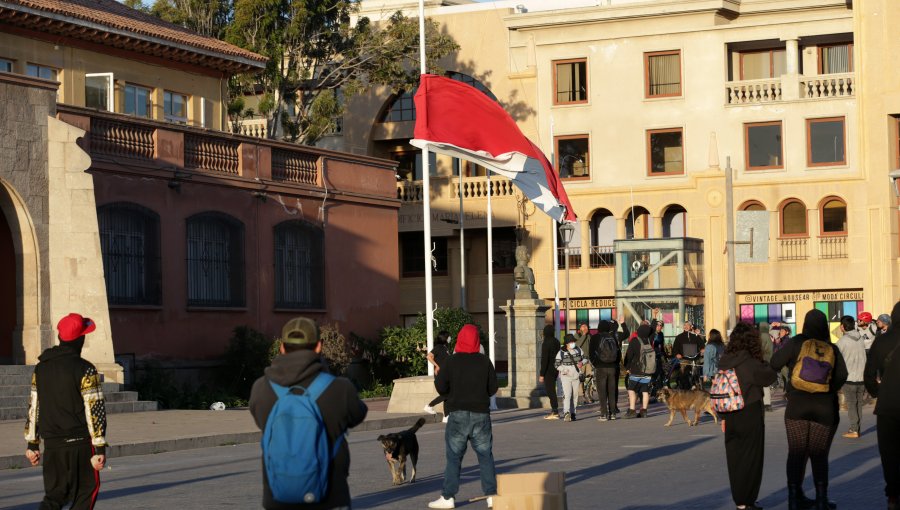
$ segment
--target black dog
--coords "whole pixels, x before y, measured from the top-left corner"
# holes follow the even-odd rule
[[[408,457],[411,461],[411,472],[410,483],[415,482],[417,460],[419,451],[419,445],[415,434],[427,421],[421,417],[411,428],[401,432],[381,435],[377,438],[382,444],[387,462],[391,473],[393,485],[399,485],[404,483],[406,475],[406,463]]]

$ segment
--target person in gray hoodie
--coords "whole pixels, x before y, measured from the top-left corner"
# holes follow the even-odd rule
[[[847,366],[848,376],[847,381],[841,390],[844,396],[847,405],[850,422],[849,430],[842,437],[851,439],[860,438],[861,414],[866,395],[863,377],[867,358],[864,340],[855,326],[855,319],[851,316],[843,316],[840,321],[840,327],[843,334],[837,344],[838,348],[843,356]]]

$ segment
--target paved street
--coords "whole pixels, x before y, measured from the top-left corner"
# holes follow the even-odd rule
[[[569,507],[573,509],[669,509],[734,509],[730,501],[721,432],[707,416],[696,429],[678,422],[669,429],[662,427],[668,416],[660,406],[651,406],[650,418],[599,423],[590,405],[574,423],[544,421],[539,411],[504,411],[494,414],[495,454],[498,472],[566,470]],[[102,476],[103,484],[97,509],[258,508],[260,499],[258,445],[249,444],[113,459]],[[420,509],[439,494],[443,469],[443,424],[428,424],[418,434],[422,450],[418,483],[397,488],[390,487],[390,478],[374,431],[351,434],[353,460],[351,480],[355,508]],[[831,453],[832,497],[845,509],[882,508],[882,479],[870,406],[863,422],[864,436],[852,442],[837,436]],[[759,502],[766,508],[786,508],[783,474],[786,451],[782,408],[767,416],[766,471]],[[0,508],[33,509],[41,494],[40,471],[33,469],[0,471]],[[480,496],[476,462],[471,451],[465,462],[460,498]],[[476,509],[485,507],[483,502],[457,506]],[[812,481],[805,482],[810,494]]]

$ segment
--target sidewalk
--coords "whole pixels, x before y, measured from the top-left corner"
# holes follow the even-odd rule
[[[127,456],[153,454],[164,452],[258,442],[261,434],[247,409],[241,408],[222,411],[180,410],[111,414],[107,416],[108,424],[107,440],[110,445],[108,452],[110,459]],[[366,402],[369,407],[367,419],[351,431],[366,431],[408,427],[422,416],[429,422],[438,422],[442,415],[412,414],[390,414],[386,412],[388,399],[373,399]],[[29,466],[24,454],[26,446],[23,436],[24,420],[0,421],[0,469],[24,468]]]

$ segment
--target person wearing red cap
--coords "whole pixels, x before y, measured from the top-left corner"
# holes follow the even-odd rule
[[[26,456],[34,467],[43,462],[43,474],[45,495],[39,509],[60,509],[71,501],[71,510],[89,510],[94,507],[100,486],[99,472],[105,466],[106,432],[106,414],[100,376],[95,366],[80,356],[86,336],[97,328],[92,320],[71,312],[61,319],[57,325],[59,345],[45,350],[40,356],[32,377],[31,395],[25,431],[27,445]],[[44,442],[44,453],[40,452],[41,438]]]
[[[877,335],[877,328],[873,323],[873,317],[871,313],[864,311],[859,313],[857,320],[857,329],[864,343],[866,353],[868,353],[874,340]]]

